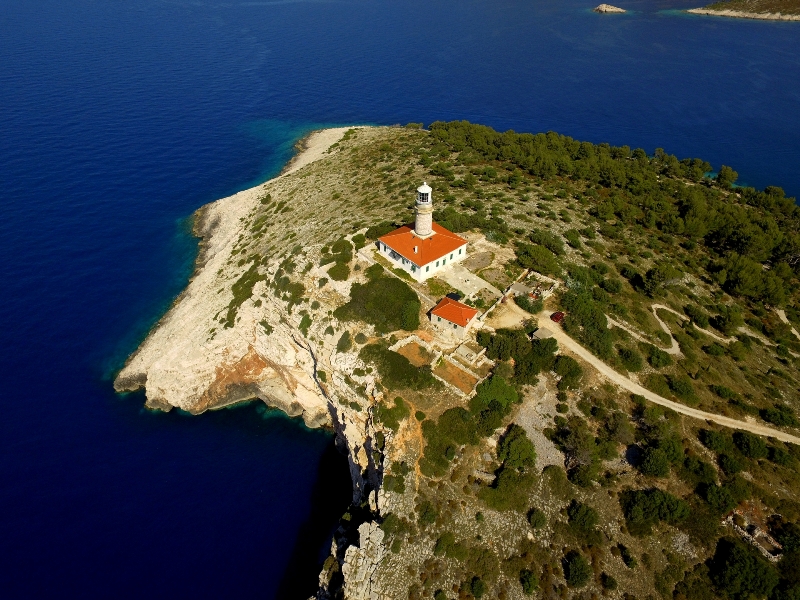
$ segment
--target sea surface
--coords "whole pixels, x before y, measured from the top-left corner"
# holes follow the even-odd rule
[[[654,149],[735,167],[746,185],[782,185],[791,196],[800,193],[800,23],[776,23],[689,16],[677,11],[701,3],[689,1],[625,0],[626,15],[596,15],[589,10],[600,0],[382,0],[324,1],[84,0],[3,0],[0,4],[0,500],[0,594],[5,598],[303,598],[311,592],[332,529],[351,496],[346,463],[333,447],[333,436],[253,405],[197,416],[145,412],[142,394],[114,395],[111,384],[114,374],[185,285],[196,253],[188,218],[198,206],[273,177],[291,155],[295,141],[314,127],[337,124],[387,124],[465,119],[519,132],[554,130],[580,139]]]

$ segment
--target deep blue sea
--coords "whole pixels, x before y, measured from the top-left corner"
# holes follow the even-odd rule
[[[312,128],[326,124],[430,122],[439,119],[466,119],[517,131],[557,131],[577,138],[698,157],[738,169],[741,182],[759,187],[781,184],[791,196],[800,194],[800,23],[775,23],[692,17],[675,11],[704,2],[625,0],[626,15],[596,15],[589,9],[600,0],[368,0],[338,1],[68,0],[3,0],[0,4],[0,554],[0,594],[5,598],[283,598],[308,597],[331,530],[350,498],[346,465],[333,448],[332,436],[252,405],[195,417],[144,412],[142,395],[115,396],[110,385],[114,373],[187,282],[197,247],[188,230],[188,216],[202,204],[265,180],[279,171],[297,139]]]

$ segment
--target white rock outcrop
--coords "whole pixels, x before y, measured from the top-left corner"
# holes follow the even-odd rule
[[[236,265],[235,249],[237,242],[249,234],[244,225],[246,218],[259,203],[261,196],[295,171],[324,156],[324,152],[344,134],[346,127],[315,132],[284,174],[262,186],[243,191],[205,206],[196,213],[195,232],[202,240],[197,268],[187,288],[128,361],[115,380],[116,391],[131,391],[145,387],[148,407],[166,410],[176,407],[194,414],[247,399],[259,398],[293,416],[301,416],[309,427],[331,425],[328,401],[314,377],[316,367],[314,349],[299,333],[297,324],[287,317],[285,307],[265,292],[264,282],[256,283],[253,296],[240,304],[233,327],[224,327],[219,316],[226,314],[233,294],[231,287],[247,268]],[[267,270],[275,271],[278,265],[267,265]]]
[[[600,4],[594,9],[594,12],[603,13],[626,13],[627,11],[621,8],[617,7],[607,4]]]
[[[342,567],[342,573],[345,579],[344,590],[344,597],[348,600],[379,600],[385,597],[379,592],[380,588],[375,578],[376,570],[386,551],[383,541],[384,533],[376,522],[365,522],[359,526],[359,546],[352,545],[347,549]]]

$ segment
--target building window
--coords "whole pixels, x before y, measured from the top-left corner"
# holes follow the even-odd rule
[[[462,249],[459,249],[458,253],[460,254],[458,255],[462,254]]]
[[[436,267],[439,267],[439,261],[436,261]]]
[[[442,265],[444,266],[446,263],[446,259],[442,259]]]
[[[429,264],[427,267],[426,265],[426,272],[428,272],[430,268]]]
[[[437,317],[439,323],[440,321],[441,323],[442,318],[441,320],[441,317]]]
[[[450,257],[451,261],[453,259],[453,255],[451,252]]]
[[[456,329],[458,328],[458,325],[457,324],[453,324],[453,328]]]
[[[411,273],[416,272],[416,266],[412,265],[411,268]]]

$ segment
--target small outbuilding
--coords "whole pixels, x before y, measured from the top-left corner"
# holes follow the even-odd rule
[[[476,309],[445,296],[430,312],[430,319],[432,324],[458,337],[462,337],[473,322],[478,313]]]
[[[542,340],[547,339],[553,337],[553,332],[545,328],[541,327],[531,334],[531,339]]]

